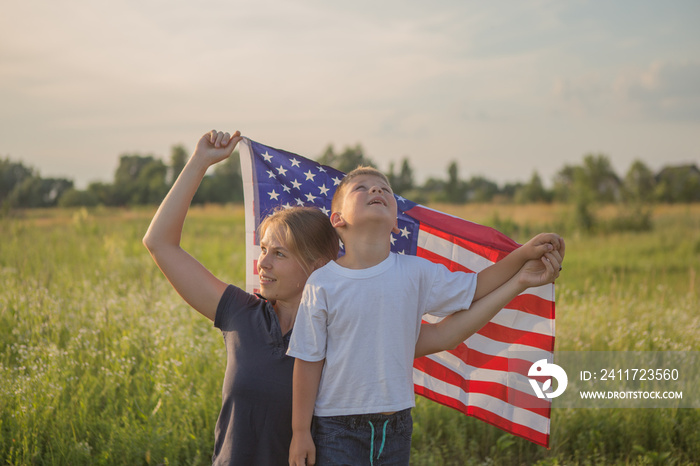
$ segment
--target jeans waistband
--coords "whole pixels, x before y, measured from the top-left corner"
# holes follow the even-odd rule
[[[406,409],[390,414],[373,413],[353,415],[329,416],[324,418],[333,420],[338,422],[342,422],[353,428],[360,426],[366,426],[370,422],[375,423],[383,423],[388,420],[388,424],[393,427],[407,421],[412,423],[411,412],[412,408],[406,408]]]

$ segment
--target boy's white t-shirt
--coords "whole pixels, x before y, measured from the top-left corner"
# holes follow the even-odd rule
[[[398,411],[415,405],[412,376],[414,353],[423,314],[428,313],[438,316],[445,316],[470,306],[476,287],[476,273],[450,272],[444,265],[436,264],[422,258],[391,253],[388,258],[376,266],[365,269],[347,269],[333,262],[313,272],[306,283],[287,354],[306,361],[325,361],[314,411],[316,416],[329,416]]]

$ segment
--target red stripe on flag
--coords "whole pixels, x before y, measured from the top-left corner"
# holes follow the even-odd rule
[[[478,238],[478,241],[468,240],[469,243],[481,246],[486,251],[493,249],[504,252],[510,252],[519,247],[519,244],[491,227],[484,226],[442,213],[418,205],[404,213],[410,216],[421,222],[421,228],[430,226],[437,231],[441,231],[458,238]]]
[[[505,308],[519,310],[519,311],[545,318],[554,319],[554,310],[555,312],[554,302],[532,294],[525,293],[515,297]]]
[[[471,380],[467,379],[461,374],[455,372],[444,366],[438,362],[428,358],[424,357],[414,360],[414,368],[415,368],[433,377],[449,384],[460,388],[467,393],[479,393],[493,397],[513,406],[524,409],[542,416],[547,416],[551,405],[547,400],[540,399],[535,396],[496,382]]]
[[[489,321],[484,327],[477,331],[478,334],[496,341],[512,344],[517,344],[529,346],[541,349],[547,351],[553,351],[554,343],[554,337],[532,332],[520,330],[500,325]]]
[[[505,308],[516,310],[541,317],[550,319],[554,318],[554,302],[532,294],[525,293],[517,296],[506,305]],[[468,273],[475,273],[461,264],[424,248],[418,247],[416,255],[427,259],[435,263],[443,264],[451,271],[460,271]]]
[[[469,348],[466,344],[462,343],[455,349],[448,352],[461,360],[466,364],[475,367],[493,370],[497,370],[507,372],[513,372],[527,376],[529,369],[533,362],[518,358],[509,358],[483,353],[473,348]]]
[[[447,241],[453,244],[476,254],[493,262],[497,262],[507,256],[508,252],[501,251],[496,249],[490,249],[487,247],[466,239],[443,231],[437,228],[421,223],[420,227],[421,231]]]
[[[452,272],[456,271],[460,271],[470,273],[474,273],[474,272],[461,264],[457,262],[451,260],[441,255],[420,247],[417,247],[417,251],[416,254],[418,257],[422,257],[431,261],[432,262],[442,264],[446,266]]]
[[[474,417],[515,435],[542,446],[549,448],[550,435],[536,430],[520,424],[515,423],[492,412],[475,406],[465,406],[461,401],[442,395],[422,386],[414,385],[414,391],[417,394],[444,405],[457,410],[467,415]],[[546,417],[549,417],[549,413]]]

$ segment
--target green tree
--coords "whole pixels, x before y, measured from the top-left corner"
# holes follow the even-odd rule
[[[654,193],[656,186],[656,181],[652,172],[642,161],[636,160],[630,167],[624,179],[622,193],[623,200],[628,203],[647,203],[653,200]]]
[[[218,203],[243,202],[243,193],[242,178],[240,168],[240,157],[237,150],[228,158],[215,166],[213,174],[205,176],[193,199],[193,203]]]
[[[162,161],[151,156],[144,156],[137,154],[125,154],[120,157],[120,162],[114,176],[114,199],[116,205],[126,205],[156,203],[161,201],[167,192],[168,186],[166,182],[167,168]]]
[[[88,190],[79,190],[72,188],[74,189],[69,189],[62,194],[58,202],[59,207],[76,207],[80,206],[91,207],[99,204],[99,199],[94,193]]]
[[[414,189],[413,170],[410,165],[408,158],[403,158],[400,172],[398,175],[394,173],[394,166],[393,161],[390,165],[389,172],[387,176],[394,192],[398,195],[404,194]]]
[[[584,201],[588,203],[593,202],[600,202],[607,203],[617,201],[620,197],[621,182],[612,168],[609,157],[603,154],[588,154],[584,156],[583,164],[579,166],[565,166],[555,175],[555,198],[578,203]]]
[[[512,201],[517,199],[518,192],[525,186],[522,182],[506,182],[503,186],[499,191],[501,196],[506,200]]]
[[[169,171],[168,183],[171,187],[184,167],[188,159],[187,155],[187,151],[184,146],[180,145],[176,145],[171,148],[170,164]]]
[[[438,202],[447,202],[446,189],[446,184],[445,180],[431,177],[430,176],[420,188],[414,191],[418,193],[418,195],[411,198],[412,201],[421,203]]]
[[[8,199],[13,190],[25,180],[35,176],[34,171],[30,168],[23,165],[22,163],[13,161],[8,158],[0,159],[0,204],[4,204]]]
[[[539,174],[535,171],[528,182],[517,189],[515,197],[516,202],[521,203],[551,202],[551,196],[547,190],[545,189]]]
[[[499,191],[496,183],[481,176],[473,176],[466,184],[466,198],[472,202],[491,202],[498,193]]]
[[[619,199],[620,193],[621,181],[615,173],[612,167],[609,157],[603,154],[589,154],[584,157],[584,176],[585,182],[589,184],[590,188],[594,192],[596,200],[602,202],[613,202]]]
[[[112,184],[101,182],[93,182],[88,185],[87,190],[88,196],[95,198],[98,204],[109,206],[125,205],[120,200],[114,185]]]
[[[9,197],[10,204],[17,207],[53,207],[57,205],[60,198],[63,193],[73,188],[73,182],[69,180],[61,178],[41,178],[38,176],[33,176],[24,179],[20,184],[15,186]]]
[[[575,180],[577,177],[576,173],[581,168],[569,165],[565,165],[554,176],[554,199],[561,202],[571,202],[574,196]]]
[[[336,154],[332,145],[328,146],[322,155],[318,158],[318,162],[324,165],[330,166],[345,173],[347,173],[361,165],[366,166],[377,167],[369,157],[365,156],[364,151],[361,145],[358,144],[353,147],[349,146],[344,149],[342,153]]]
[[[458,166],[456,161],[452,161],[447,168],[448,177],[445,186],[445,201],[452,203],[462,203],[465,199],[465,192],[463,183],[459,180]]]
[[[595,217],[591,210],[592,205],[595,201],[595,195],[587,174],[584,168],[580,166],[572,166],[566,165],[555,175],[554,184],[555,199],[575,204],[574,217],[574,222],[577,227],[585,231],[590,231],[595,227],[596,221]]]
[[[656,177],[657,183],[657,187],[655,192],[656,196],[659,201],[672,203],[685,202],[696,202],[700,201],[700,171],[695,163],[690,165],[674,166],[667,166],[662,169]]]

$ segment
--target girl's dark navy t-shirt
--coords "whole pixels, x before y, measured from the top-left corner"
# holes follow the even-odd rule
[[[227,353],[227,363],[222,392],[222,406],[216,426],[213,465],[287,465],[291,437],[292,377],[294,358],[285,355],[291,332],[282,335],[278,319],[271,304],[262,297],[248,293],[230,284],[222,295],[215,318],[215,326],[222,331]]]

